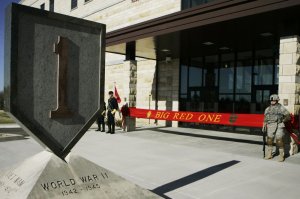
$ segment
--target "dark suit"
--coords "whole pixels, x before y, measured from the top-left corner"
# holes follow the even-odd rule
[[[118,106],[117,100],[113,97],[112,97],[108,99],[107,111],[108,127],[109,128],[108,133],[114,134],[115,132],[115,113],[111,113],[115,110],[113,109],[117,110],[119,109]]]
[[[104,132],[105,130],[105,120],[104,120],[105,118],[106,104],[104,103],[97,119],[98,129],[97,131],[100,131],[100,128],[102,125],[102,129],[101,131]]]

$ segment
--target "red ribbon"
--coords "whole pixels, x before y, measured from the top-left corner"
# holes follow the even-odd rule
[[[264,114],[236,114],[224,113],[202,112],[194,112],[174,111],[154,110],[134,108],[130,108],[130,117],[144,118],[162,120],[175,121],[188,122],[208,124],[214,124],[225,125],[236,126],[259,127],[261,128],[263,124]]]
[[[213,124],[233,126],[237,126],[254,127],[260,128],[263,126],[264,114],[236,114],[224,113],[202,112],[196,112],[176,111],[154,110],[135,108],[130,108],[129,113],[131,117],[152,119],[173,121],[190,122],[194,123],[209,124]],[[286,128],[292,138],[299,144],[298,136],[293,132],[293,129],[298,129],[299,125],[297,118],[291,114],[291,121],[286,124]]]

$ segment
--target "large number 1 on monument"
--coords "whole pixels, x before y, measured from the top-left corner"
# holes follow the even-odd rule
[[[57,54],[58,55],[57,84],[57,108],[54,110],[50,111],[50,118],[63,118],[70,117],[72,114],[67,105],[67,75],[68,55],[68,39],[64,37],[58,36],[58,42],[54,43],[53,52]]]

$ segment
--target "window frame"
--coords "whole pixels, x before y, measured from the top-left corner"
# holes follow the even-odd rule
[[[49,0],[49,11],[54,12],[54,0]]]
[[[73,10],[77,8],[78,6],[78,0],[71,0],[71,10]]]

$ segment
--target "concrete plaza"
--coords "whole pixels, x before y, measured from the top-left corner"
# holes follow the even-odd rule
[[[147,189],[152,191],[165,198],[188,199],[210,199],[221,198],[239,199],[280,198],[291,199],[299,197],[298,189],[300,178],[300,153],[290,157],[283,163],[279,163],[276,159],[267,161],[262,159],[261,136],[228,133],[203,130],[179,128],[165,128],[139,129],[135,132],[125,133],[119,130],[114,135],[98,132],[92,127],[74,148],[72,153],[80,155]],[[43,150],[37,142],[27,136],[22,139],[0,141],[0,172],[14,164],[18,164],[23,160]]]

